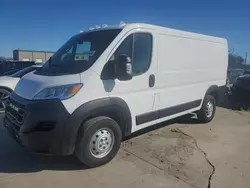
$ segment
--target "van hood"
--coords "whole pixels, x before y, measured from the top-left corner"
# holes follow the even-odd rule
[[[18,83],[15,89],[15,93],[21,97],[26,99],[31,100],[40,92],[44,89],[47,88],[64,85],[79,83],[81,83],[80,74],[67,75],[55,76],[49,76],[37,75],[33,73],[28,73],[30,74],[25,75]]]

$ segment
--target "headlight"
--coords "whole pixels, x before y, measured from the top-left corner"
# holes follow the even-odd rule
[[[48,88],[47,88],[43,90],[34,97],[34,100],[54,99],[56,99],[57,98],[62,100],[67,99],[73,96],[81,89],[82,85],[83,84],[73,84],[71,85],[67,85],[59,86]]]

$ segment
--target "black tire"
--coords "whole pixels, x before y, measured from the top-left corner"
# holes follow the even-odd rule
[[[207,123],[211,121],[214,117],[216,109],[216,102],[215,98],[211,95],[207,95],[204,100],[201,108],[197,113],[198,120],[202,123]],[[213,108],[212,113],[210,114],[207,113],[207,106],[209,103],[212,104]]]
[[[89,120],[84,123],[80,129],[75,151],[77,158],[83,163],[89,167],[95,167],[103,165],[107,163],[113,159],[119,150],[122,138],[122,133],[120,128],[116,121],[108,117],[102,116],[101,116]],[[108,148],[112,148],[106,156],[99,158],[95,157],[91,151],[92,145],[91,146],[93,137],[99,130],[104,130],[106,129],[113,132],[112,133],[114,138],[113,146]],[[99,141],[96,141],[99,146]],[[101,135],[99,139],[103,137]]]
[[[3,102],[5,102],[5,101],[11,92],[5,89],[1,89],[0,87],[0,111],[3,111],[4,110],[4,106]]]

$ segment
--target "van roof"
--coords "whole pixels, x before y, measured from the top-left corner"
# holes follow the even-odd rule
[[[216,42],[223,43],[227,44],[227,40],[223,38],[206,35],[197,33],[180,30],[168,28],[169,27],[164,27],[150,24],[140,23],[129,23],[131,24],[126,24],[122,27],[125,28],[142,28],[155,30],[159,33],[163,35],[165,34],[175,36],[190,38],[194,38],[203,40],[207,40]]]
[[[176,36],[186,38],[191,38],[203,40],[212,41],[214,42],[227,44],[227,40],[223,38],[206,35],[197,33],[173,29],[166,27],[159,26],[150,24],[140,23],[125,23],[127,24],[115,25],[107,25],[106,27],[96,28],[91,29],[93,30],[86,31],[84,32],[89,32],[102,30],[119,29],[124,29],[129,30],[139,28],[149,29],[157,31],[159,34],[166,35]]]

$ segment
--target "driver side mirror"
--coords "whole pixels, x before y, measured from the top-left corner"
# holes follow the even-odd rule
[[[119,55],[118,60],[115,65],[115,72],[118,79],[123,80],[131,80],[132,78],[132,62],[130,57],[124,54],[120,54],[122,55]]]

